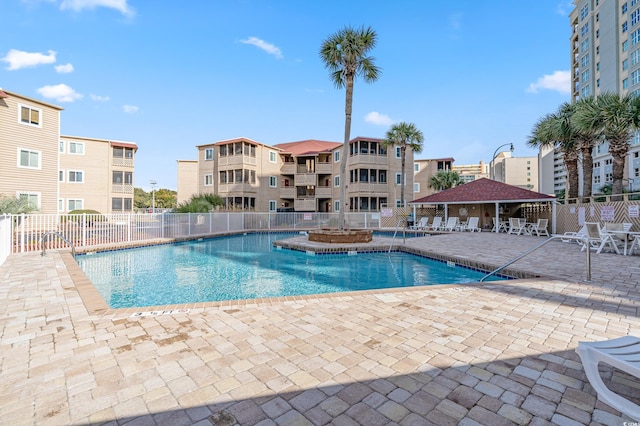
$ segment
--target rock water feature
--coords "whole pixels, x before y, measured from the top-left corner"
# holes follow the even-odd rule
[[[308,240],[310,241],[326,243],[340,243],[344,244],[353,243],[364,243],[371,242],[373,238],[373,230],[346,230],[324,229],[312,230],[308,232]]]

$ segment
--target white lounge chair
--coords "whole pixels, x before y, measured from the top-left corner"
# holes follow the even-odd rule
[[[538,236],[549,236],[549,234],[547,230],[548,219],[538,219],[537,223],[532,225],[529,227],[529,231],[532,235],[534,234]]]
[[[459,224],[459,218],[457,217],[449,217],[446,224],[442,227],[443,230],[448,231],[454,231],[458,228]]]
[[[566,232],[561,235],[566,236],[571,236],[585,238],[587,237],[586,225],[583,225],[579,231],[575,232]],[[577,243],[578,243],[578,241],[573,239],[561,239],[562,242]]]
[[[598,365],[601,361],[640,379],[640,339],[631,335],[619,338],[601,342],[579,342],[576,351],[580,357],[587,377],[591,385],[601,400],[612,407],[635,420],[640,420],[640,406],[610,390],[604,383],[600,375]]]
[[[585,251],[588,245],[591,250],[596,250],[596,253],[600,254],[605,248],[613,251],[618,254],[620,254],[620,252],[613,235],[607,233],[602,230],[599,223],[591,223],[587,222],[585,224],[587,231],[587,236],[588,240],[587,244],[583,244],[581,251]]]
[[[421,217],[419,221],[414,225],[410,227],[410,229],[417,230],[423,230],[427,228],[428,222],[428,217]]]
[[[526,222],[523,220],[518,219],[520,218],[510,218],[509,221],[509,228],[508,233],[511,234],[522,235],[525,231],[525,226]]]
[[[640,253],[640,235],[635,235],[631,245],[628,251],[628,255],[632,255],[635,249],[637,248]]]
[[[465,225],[459,227],[460,231],[480,232],[481,230],[478,226],[479,221],[479,217],[470,217]]]
[[[432,230],[440,230],[442,226],[442,217],[437,216],[435,217],[434,218],[432,224],[428,228]]]

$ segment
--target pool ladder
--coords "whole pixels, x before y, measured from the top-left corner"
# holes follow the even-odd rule
[[[583,243],[587,245],[586,254],[586,282],[591,282],[591,267],[589,242],[588,238],[578,236],[558,235],[553,235],[538,245],[510,260],[508,262],[481,278],[479,282],[484,282],[489,277],[497,273],[517,261],[540,248],[544,246],[551,241],[558,239],[567,240],[575,240]]]
[[[406,219],[401,218],[398,222],[394,233],[393,236],[388,252],[389,253],[392,251],[393,245],[397,234],[400,227],[400,224]],[[403,228],[403,241],[406,242],[406,228]]]
[[[58,237],[68,244],[71,248],[72,250],[72,254],[75,258],[76,253],[75,252],[75,248],[72,242],[66,238],[61,234],[58,232],[53,231],[49,231],[44,233],[40,239],[40,242],[42,249],[41,257],[46,255],[46,249],[45,240],[49,235],[53,235]]]

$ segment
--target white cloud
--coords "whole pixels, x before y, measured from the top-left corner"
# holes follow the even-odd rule
[[[127,0],[63,0],[60,6],[60,10],[70,9],[77,12],[81,11],[84,9],[93,9],[97,7],[104,7],[114,9],[126,16],[133,16],[135,13],[133,9],[127,4]]]
[[[12,70],[17,70],[23,68],[27,68],[45,64],[55,63],[56,59],[56,52],[48,49],[47,54],[36,52],[28,52],[11,49],[6,56],[2,58],[2,61],[6,62],[10,65],[5,69]]]
[[[365,122],[370,123],[376,125],[385,126],[389,126],[395,122],[388,116],[374,111],[369,113],[365,117]]]
[[[57,73],[70,73],[74,71],[74,68],[72,64],[70,63],[69,63],[62,65],[58,65],[54,67]]]
[[[90,98],[95,101],[104,102],[111,100],[109,96],[104,96],[96,95],[92,93],[90,93]]]
[[[571,75],[570,71],[554,71],[553,74],[541,76],[535,83],[530,84],[526,91],[530,93],[537,93],[541,90],[549,90],[556,91],[562,94],[569,94],[571,90]]]
[[[37,92],[46,98],[50,99],[54,99],[59,102],[72,102],[78,99],[83,98],[83,95],[78,93],[73,89],[65,84],[59,84],[54,86],[48,85],[37,89]]]
[[[266,52],[269,54],[274,56],[279,59],[284,58],[280,49],[274,45],[258,38],[254,37],[250,37],[245,40],[240,40],[240,43],[253,45]]]
[[[139,107],[138,106],[130,105],[125,105],[124,104],[123,109],[125,113],[133,114],[138,112],[139,111]]]

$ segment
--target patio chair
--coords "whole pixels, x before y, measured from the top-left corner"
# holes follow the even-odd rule
[[[588,222],[584,224],[586,227],[588,240],[586,244],[583,244],[581,251],[587,250],[587,245],[591,250],[595,250],[598,255],[606,248],[620,255],[620,252],[613,235],[609,234],[602,230],[599,223],[590,223]]]
[[[586,238],[587,236],[586,225],[583,225],[579,231],[575,232],[566,232],[561,235],[566,236],[570,236]],[[573,239],[561,239],[562,242],[573,243],[578,243],[578,241]]]
[[[534,224],[530,226],[529,230],[532,235],[534,234],[538,236],[549,236],[549,234],[547,230],[548,219],[538,219],[537,223]]]
[[[640,253],[640,235],[635,235],[631,245],[628,252],[629,256],[630,254],[631,256],[636,248]]]
[[[525,226],[526,222],[522,221],[518,218],[510,218],[509,221],[509,228],[508,233],[511,234],[521,235],[525,230]]]
[[[476,232],[476,231],[480,232],[481,230],[478,226],[479,221],[479,217],[470,217],[465,225],[458,228],[462,231]]]
[[[442,226],[442,217],[437,216],[435,217],[434,218],[432,224],[428,228],[432,230],[440,230],[440,229]]]
[[[450,231],[454,231],[458,228],[459,224],[459,218],[457,217],[449,217],[446,224],[442,227],[443,230]]]
[[[415,230],[423,230],[427,228],[428,224],[428,217],[422,217],[418,222],[410,227],[410,229]]]

